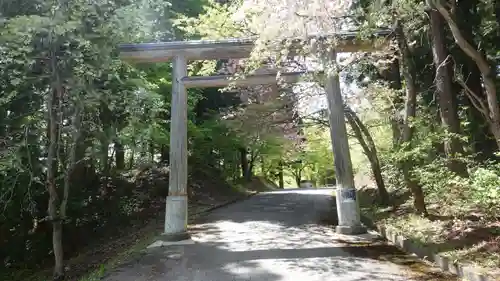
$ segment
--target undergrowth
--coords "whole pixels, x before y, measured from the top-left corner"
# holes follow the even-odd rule
[[[420,244],[430,246],[440,253],[456,261],[482,267],[487,267],[490,274],[500,274],[500,200],[500,165],[492,163],[484,163],[473,165],[469,161],[469,178],[463,178],[452,173],[446,168],[444,159],[436,158],[432,162],[413,168],[413,174],[424,189],[429,217],[422,217],[413,213],[411,194],[405,188],[395,167],[386,165],[385,173],[389,181],[395,207],[390,209],[384,208],[374,205],[363,210],[368,215],[377,223],[381,223]]]
[[[467,166],[468,176],[459,176],[448,169],[449,160],[437,148],[447,139],[455,136],[436,130],[423,118],[416,118],[413,125],[419,128],[411,142],[390,147],[380,148],[379,155],[383,168],[383,176],[392,198],[393,207],[382,207],[375,204],[373,189],[361,191],[360,198],[368,197],[368,201],[361,202],[364,214],[376,222],[394,230],[418,243],[432,247],[438,252],[456,261],[487,268],[490,274],[500,274],[500,163],[493,161],[478,161],[475,155],[462,156],[454,158]],[[422,186],[429,215],[425,217],[414,214],[412,195],[403,180],[400,164],[409,160],[413,165],[410,171],[412,178]]]

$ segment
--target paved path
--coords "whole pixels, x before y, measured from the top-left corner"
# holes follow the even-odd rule
[[[392,247],[379,243],[361,246],[338,241],[341,237],[335,234],[331,226],[317,224],[328,209],[331,190],[317,190],[300,190],[282,191],[259,194],[248,200],[214,211],[193,228],[193,245],[171,246],[148,249],[139,258],[124,265],[103,279],[109,281],[231,281],[253,280],[272,281],[284,280],[289,281],[381,281],[453,280],[449,279],[416,277],[403,261],[396,264],[394,260],[402,261],[406,257]]]

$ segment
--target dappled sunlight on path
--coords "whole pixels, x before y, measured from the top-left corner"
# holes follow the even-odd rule
[[[111,274],[104,280],[136,281],[147,280],[184,281],[275,280],[301,280],[316,281],[325,280],[362,281],[433,280],[431,279],[412,279],[404,266],[380,260],[379,250],[387,250],[388,246],[378,243],[362,246],[351,246],[338,241],[339,237],[330,226],[316,224],[323,212],[328,212],[331,190],[290,190],[261,194],[247,200],[216,211],[203,219],[200,223],[191,227],[193,245],[163,247],[150,249],[135,260],[130,262]]]

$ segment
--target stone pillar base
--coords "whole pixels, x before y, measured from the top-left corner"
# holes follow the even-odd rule
[[[362,225],[360,219],[359,208],[356,196],[356,190],[353,188],[349,188],[338,186],[335,192],[336,198],[337,211],[338,219],[338,225],[336,228],[336,232],[340,234],[353,235],[362,234],[367,233],[367,229]]]
[[[367,232],[367,228],[361,225],[351,226],[345,226],[339,225],[337,226],[336,227],[336,233],[340,234],[349,235],[353,235],[366,234]]]
[[[189,239],[190,237],[187,231],[187,221],[188,215],[187,211],[188,205],[187,196],[167,196],[166,205],[165,221],[164,232],[160,239],[163,241],[179,241]]]
[[[176,242],[181,241],[188,240],[192,237],[190,235],[187,231],[182,233],[168,234],[164,233],[161,235],[160,236],[158,240],[164,242]]]

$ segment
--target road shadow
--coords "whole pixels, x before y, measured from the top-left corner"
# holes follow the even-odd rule
[[[189,246],[176,246],[157,248],[146,251],[135,260],[123,265],[103,280],[114,281],[164,280],[173,281],[181,280],[198,281],[260,280],[272,281],[277,280],[347,280],[351,281],[388,280],[409,280],[405,276],[398,273],[389,271],[376,260],[369,255],[365,256],[351,256],[355,251],[350,247],[321,247],[294,249],[281,249],[277,248],[265,250],[232,251],[227,248],[227,243],[199,243]],[[381,246],[369,246],[370,250],[376,252]],[[365,251],[356,251],[356,254],[369,253]]]
[[[319,225],[318,222],[331,207],[331,190],[286,190],[256,195],[251,199],[217,210],[199,220],[190,229],[195,245],[171,246],[144,250],[141,254],[107,275],[103,280],[112,281],[168,281],[198,281],[263,280],[269,281],[286,280],[303,280],[314,281],[324,280],[363,281],[450,280],[454,279],[420,279],[405,269],[410,262],[405,256],[394,247],[379,242],[360,246],[341,243],[331,226]],[[399,266],[394,258],[399,257]]]

